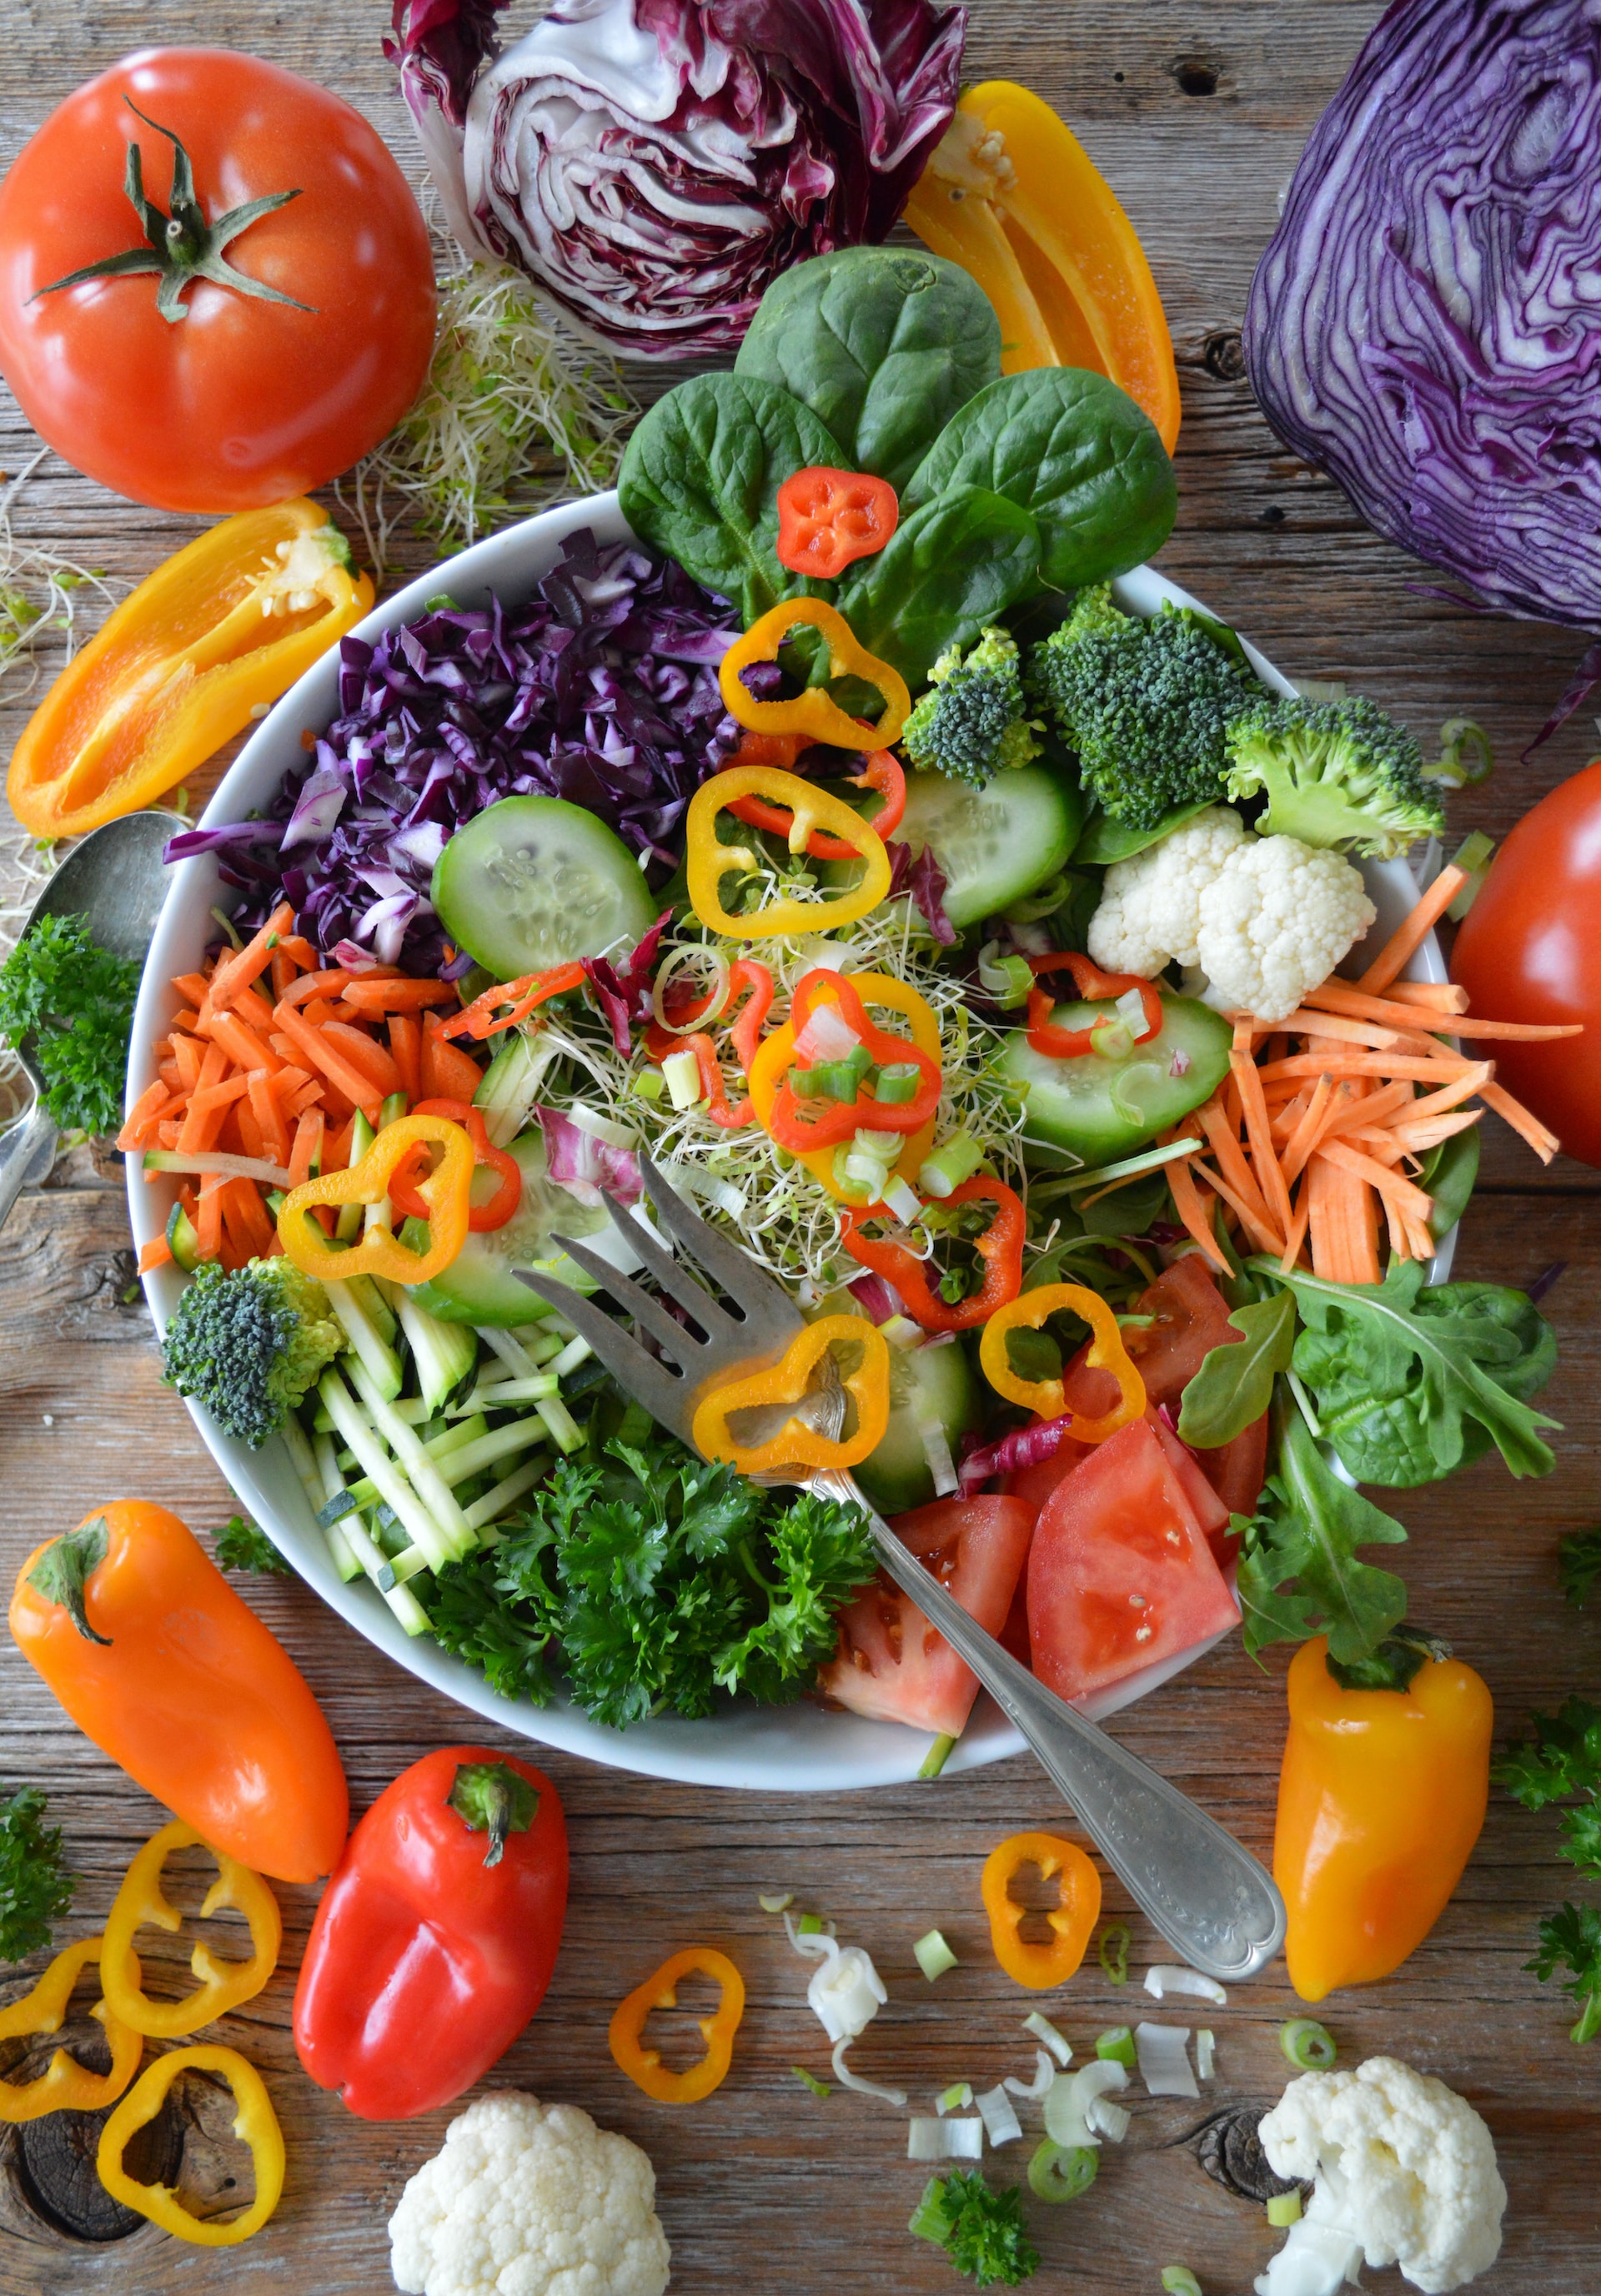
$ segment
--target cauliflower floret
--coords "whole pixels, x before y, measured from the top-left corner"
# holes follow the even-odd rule
[[[443,2149],[410,2178],[388,2226],[395,2284],[408,2296],[661,2296],[669,2283],[669,2246],[653,2207],[655,2181],[651,2161],[641,2149],[619,2134],[601,2130],[583,2110],[563,2104],[543,2107],[527,2093],[502,2090],[475,2103],[448,2127]]]
[[[1246,839],[1241,816],[1224,807],[1205,809],[1136,856],[1107,867],[1101,898],[1088,931],[1089,954],[1103,970],[1154,978],[1172,958],[1188,965],[1196,964],[1200,897]]]
[[[1280,2177],[1318,2180],[1307,2220],[1361,2245],[1367,2265],[1376,2269],[1398,2263],[1405,2277],[1428,2296],[1442,2296],[1474,2278],[1497,2259],[1507,2196],[1490,2131],[1475,2111],[1445,2084],[1393,2058],[1376,2057],[1351,2070],[1310,2073],[1290,2083],[1278,2106],[1262,2118],[1259,2134],[1269,2161]],[[1270,2270],[1255,2284],[1270,2295],[1276,2285]]]
[[[1287,835],[1250,839],[1229,857],[1223,870],[1200,891],[1196,959],[1212,984],[1207,1000],[1225,1011],[1245,1011],[1264,1024],[1280,1021],[1296,1009],[1305,991],[1320,984],[1377,916],[1359,870],[1334,850],[1312,849]]]

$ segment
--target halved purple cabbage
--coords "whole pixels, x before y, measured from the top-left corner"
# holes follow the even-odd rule
[[[166,849],[169,861],[212,851],[225,882],[246,892],[235,922],[251,931],[286,898],[316,945],[429,975],[445,965],[445,938],[429,896],[434,861],[453,830],[494,801],[518,793],[546,793],[584,805],[647,859],[646,876],[659,885],[676,865],[680,822],[692,793],[737,748],[741,731],[722,706],[715,668],[739,628],[731,611],[672,562],[658,561],[630,542],[600,548],[587,529],[568,537],[560,562],[525,605],[436,611],[369,644],[349,636],[341,641],[340,714],[259,820],[182,832]]]
[[[1515,614],[1601,627],[1601,12],[1592,0],[1398,0],[1376,28],[1306,147],[1250,294],[1244,338],[1249,379],[1274,430],[1302,456],[1330,473],[1379,532],[1468,585],[1477,599]]]
[[[621,352],[647,359],[727,354],[736,349],[764,289],[780,272],[805,258],[886,237],[956,104],[967,12],[943,0],[562,0],[506,53],[499,54],[494,20],[506,0],[394,0],[394,39],[387,43],[453,230],[464,246],[524,266],[585,330]]]

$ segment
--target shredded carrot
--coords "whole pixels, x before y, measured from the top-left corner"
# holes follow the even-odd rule
[[[1458,894],[1471,882],[1467,873],[1451,864],[1442,869],[1360,977],[1356,986],[1362,991],[1372,995],[1389,988]]]
[[[1329,1078],[1322,1075],[1318,1080],[1308,1106],[1281,1154],[1281,1166],[1287,1186],[1300,1176],[1322,1132],[1332,1105],[1342,1104],[1346,1093],[1344,1085],[1336,1088]]]
[[[1303,1177],[1295,1203],[1285,1250],[1280,1262],[1281,1272],[1287,1274],[1296,1266],[1305,1242],[1310,1217],[1311,1193],[1311,1182],[1309,1175]]]
[[[1457,984],[1450,982],[1440,983],[1398,980],[1391,984],[1386,993],[1390,998],[1409,1005],[1419,1006],[1447,1014],[1466,1013],[1469,1004],[1467,992]]]
[[[192,972],[171,978],[171,985],[191,1004],[198,1006],[206,998],[209,984],[204,973]]]
[[[1231,1128],[1216,1097],[1197,1113],[1218,1164],[1220,1176],[1232,1193],[1231,1199],[1258,1250],[1282,1252],[1285,1238],[1273,1228],[1271,1218],[1239,1142],[1238,1130]]]
[[[1325,1141],[1317,1152],[1320,1158],[1334,1164],[1351,1176],[1362,1180],[1382,1198],[1404,1207],[1413,1217],[1425,1219],[1433,1205],[1425,1193],[1399,1172],[1381,1163],[1344,1140]]]
[[[274,947],[293,931],[293,911],[287,903],[280,906],[245,947],[220,961],[212,977],[210,990],[213,1007],[234,1003],[237,994],[257,980],[270,966]]]
[[[411,1102],[423,1097],[421,1080],[421,1032],[420,1021],[413,1013],[394,1012],[388,1015],[389,1050],[400,1076],[400,1088]]]
[[[222,1239],[222,1177],[209,1173],[202,1177],[193,1219],[197,1238],[196,1250],[198,1260],[214,1260],[220,1256]]]
[[[1287,1236],[1292,1221],[1292,1209],[1287,1178],[1273,1151],[1270,1119],[1258,1071],[1248,1049],[1236,1049],[1230,1056],[1231,1071],[1239,1091],[1254,1176],[1268,1211],[1283,1236]]]
[[[1549,1163],[1561,1148],[1561,1140],[1500,1086],[1491,1083],[1480,1086],[1480,1095],[1535,1152],[1544,1163]]]
[[[375,1090],[371,1080],[351,1064],[336,1045],[329,1042],[325,1032],[310,1024],[299,1012],[286,1004],[279,1005],[274,1016],[281,1029],[303,1058],[330,1079],[355,1107],[361,1108],[370,1122],[376,1125],[384,1094]]]
[[[1380,1279],[1376,1245],[1376,1199],[1371,1189],[1322,1152],[1314,1155],[1308,1166],[1309,1214],[1308,1233],[1314,1272],[1327,1280],[1342,1283],[1377,1283]]]
[[[378,1040],[353,1024],[330,1019],[320,1031],[324,1045],[331,1043],[347,1061],[383,1098],[402,1089],[399,1069],[390,1054]]]
[[[1258,1070],[1266,1084],[1286,1077],[1303,1078],[1327,1074],[1336,1078],[1349,1078],[1393,1079],[1401,1078],[1435,1084],[1478,1065],[1443,1048],[1429,1058],[1403,1054],[1389,1055],[1363,1052],[1350,1052],[1333,1055],[1313,1052],[1293,1055]]]
[[[445,1026],[435,1013],[424,1015],[421,1067],[423,1098],[455,1098],[471,1102],[483,1076],[475,1061],[445,1038]]]
[[[155,1121],[166,1110],[172,1097],[167,1085],[159,1080],[146,1088],[131,1109],[117,1137],[116,1145],[122,1152],[139,1151],[151,1144]]]
[[[141,1248],[138,1262],[138,1273],[142,1275],[172,1260],[174,1256],[165,1234],[151,1240]]]
[[[320,1110],[307,1109],[298,1119],[288,1165],[291,1187],[298,1186],[312,1176],[314,1168],[320,1166],[324,1139],[325,1119]]]
[[[280,1058],[249,1023],[234,1011],[212,1012],[207,1029],[212,1042],[221,1046],[233,1064],[245,1070],[260,1069],[274,1070],[284,1065]]]
[[[263,1153],[274,1163],[287,1165],[290,1152],[290,1133],[285,1113],[272,1074],[265,1069],[250,1070],[247,1078],[250,1109],[261,1135]]]
[[[1197,1184],[1190,1159],[1182,1157],[1165,1168],[1172,1199],[1181,1222],[1210,1263],[1221,1275],[1229,1273],[1228,1260],[1217,1243]]]
[[[430,1006],[457,1004],[457,991],[450,982],[364,973],[352,978],[342,992],[345,1002],[355,1011],[371,1015],[401,1013],[412,1013]]]

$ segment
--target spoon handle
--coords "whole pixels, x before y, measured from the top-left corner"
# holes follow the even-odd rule
[[[49,1169],[48,1159],[53,1155],[58,1128],[41,1099],[36,1101],[26,1116],[0,1138],[0,1226],[6,1220],[20,1191],[29,1181],[40,1178]]]

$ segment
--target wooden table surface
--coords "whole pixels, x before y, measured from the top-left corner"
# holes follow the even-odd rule
[[[874,1954],[892,1997],[856,2054],[863,2070],[921,2092],[1027,2068],[1024,2012],[1042,2005],[1080,2045],[1137,2010],[1092,1972],[1039,2005],[1001,1977],[989,1951],[976,1882],[984,1854],[1008,1832],[1061,1823],[1054,1796],[1028,1759],[906,1790],[791,1798],[677,1788],[552,1756],[571,1830],[574,1874],[566,1939],[546,2005],[492,2078],[579,2103],[650,2151],[679,2288],[786,2295],[957,2287],[945,2260],[904,2231],[923,2174],[904,2161],[902,2118],[848,2095],[815,2103],[788,2069],[825,2058],[797,1962],[756,1896],[788,1887]],[[1149,254],[1172,324],[1184,392],[1178,529],[1158,561],[1300,676],[1347,676],[1429,738],[1455,713],[1486,723],[1504,762],[1490,787],[1456,801],[1455,821],[1498,832],[1590,753],[1588,717],[1522,767],[1515,758],[1560,690],[1578,644],[1561,629],[1472,617],[1419,593],[1420,570],[1362,529],[1342,495],[1277,446],[1243,381],[1238,337],[1248,281],[1302,143],[1378,11],[1368,0],[975,0],[968,72],[1026,80],[1068,118],[1123,199]],[[1569,2046],[1564,1998],[1523,1973],[1538,1915],[1569,1891],[1554,1825],[1497,1797],[1462,1886],[1434,1936],[1394,1980],[1325,2005],[1345,2062],[1391,2052],[1442,2077],[1473,2100],[1492,2128],[1511,2199],[1501,2260],[1480,2284],[1499,2296],[1592,2296],[1601,2283],[1601,2052]],[[1553,1260],[1568,1264],[1548,1300],[1563,1355],[1545,1404],[1565,1423],[1552,1478],[1515,1487],[1495,1461],[1391,1503],[1409,1526],[1413,1616],[1448,1634],[1491,1683],[1503,1731],[1575,1686],[1597,1689],[1599,1616],[1564,1610],[1555,1581],[1556,1540],[1595,1514],[1601,1246],[1597,1174],[1564,1161],[1545,1171],[1500,1132],[1464,1228],[1458,1271],[1522,1285]],[[133,1494],[169,1505],[201,1530],[226,1520],[232,1501],[159,1366],[132,1273],[119,1165],[79,1152],[19,1204],[0,1241],[0,1577],[99,1502]],[[89,2243],[40,2213],[41,2190],[81,2227],[83,2196],[11,2131],[0,2144],[0,2290],[148,2296],[248,2286],[263,2296],[355,2296],[390,2286],[384,2224],[407,2176],[438,2146],[449,2113],[393,2126],[360,2123],[300,2075],[289,2032],[292,1985],[315,1893],[285,1887],[283,1962],[270,1987],[225,2030],[266,2073],[289,2144],[288,2187],[271,2227],[243,2251],[181,2247],[151,2227]],[[1214,2013],[1219,2074],[1198,2103],[1144,2102],[1086,2201],[1029,2214],[1046,2261],[1037,2285],[1100,2296],[1150,2296],[1164,2264],[1188,2262],[1208,2296],[1243,2292],[1278,2242],[1261,2209],[1205,2174],[1197,2154],[1210,2122],[1278,2096],[1287,2076],[1276,2030],[1296,2005],[1278,1968]],[[21,0],[0,47],[0,157],[81,80],[142,42],[215,42],[266,54],[347,94],[417,168],[407,122],[378,46],[388,11],[372,0],[280,10],[210,0]],[[1283,1727],[1282,1651],[1259,1671],[1230,1644],[1116,1723],[1116,1731],[1266,1857]],[[295,1582],[249,1580],[247,1594],[302,1666],[338,1735],[358,1811],[407,1762],[481,1726],[379,1657]],[[44,1784],[83,1886],[68,1935],[102,1921],[127,1859],[163,1814],[72,1727],[7,1639],[0,1647],[0,1779]],[[610,2006],[670,1951],[694,1939],[723,1944],[744,1970],[750,1998],[732,2077],[705,2107],[677,2112],[649,2103],[615,2071],[604,2038]],[[23,493],[14,524],[131,583],[197,527],[117,500],[49,457]],[[216,2204],[241,2161],[218,2137],[226,2105],[190,2095],[183,2180]],[[911,1941],[937,1923],[962,1959],[932,1990],[911,1962]],[[16,472],[34,447],[9,398],[0,406],[0,463]],[[1135,1968],[1160,1953],[1135,1916]],[[1025,2147],[996,2162],[1019,2175]]]

